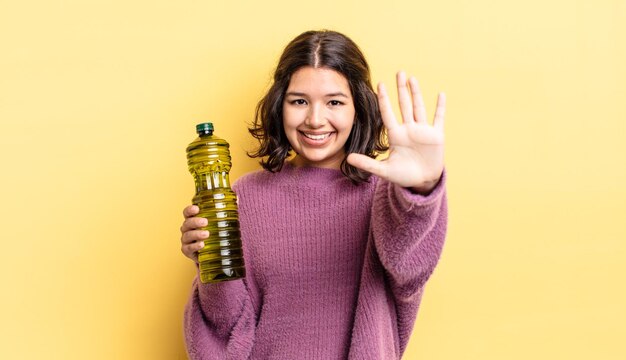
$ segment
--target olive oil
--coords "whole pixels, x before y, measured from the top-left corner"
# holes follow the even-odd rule
[[[245,277],[245,271],[242,247],[240,236],[236,195],[231,189],[229,179],[229,172],[231,168],[231,160],[228,141],[213,135],[213,123],[201,123],[196,126],[197,137],[186,149],[189,170],[194,179],[196,191],[191,203],[198,206],[200,210],[198,217],[205,217],[208,221],[208,226],[201,228],[210,232],[209,238],[203,240],[205,245],[198,253],[201,283],[209,283],[237,279]]]

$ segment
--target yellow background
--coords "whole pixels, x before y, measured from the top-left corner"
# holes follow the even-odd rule
[[[194,194],[184,152],[198,122],[214,121],[218,134],[231,142],[234,161],[233,179],[258,167],[244,152],[254,145],[246,130],[257,101],[267,87],[278,57],[287,41],[306,29],[332,28],[346,33],[360,45],[370,62],[374,81],[393,84],[395,71],[402,68],[419,78],[431,116],[438,90],[448,93],[446,162],[449,173],[450,228],[444,255],[429,284],[405,359],[625,359],[626,289],[626,16],[626,1],[363,1],[109,1],[0,1],[0,158],[1,162],[0,359],[183,359],[182,314],[195,268],[179,251],[181,211]]]

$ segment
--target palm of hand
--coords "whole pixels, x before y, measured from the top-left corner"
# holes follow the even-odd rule
[[[379,84],[378,95],[382,119],[388,131],[388,138],[390,149],[388,158],[378,161],[361,154],[350,154],[347,161],[354,166],[370,172],[380,177],[404,187],[411,188],[419,192],[427,192],[431,190],[440,178],[444,164],[444,138],[443,127],[445,108],[445,94],[439,94],[433,125],[427,123],[425,108],[417,82],[413,77],[409,81],[411,96],[409,91],[404,73],[400,72],[398,76],[398,95],[403,121],[402,125],[398,123],[393,113],[389,99],[383,84]]]
[[[387,173],[382,177],[403,187],[418,187],[423,184],[437,180],[443,170],[444,150],[444,140],[443,133],[426,124],[406,123],[388,131],[388,137],[390,149],[388,158],[383,161]]]

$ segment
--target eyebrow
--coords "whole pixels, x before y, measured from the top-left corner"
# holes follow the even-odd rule
[[[325,97],[336,97],[338,96],[347,98],[349,97],[345,94],[341,92],[337,92],[333,93],[330,93],[325,95]],[[308,95],[307,94],[299,92],[288,92],[284,95],[287,96],[296,96],[305,97]]]

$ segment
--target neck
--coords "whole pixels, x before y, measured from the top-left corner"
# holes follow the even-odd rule
[[[298,155],[287,161],[295,167],[313,167],[340,170],[343,159],[334,159],[324,162],[312,162],[305,159],[299,155]]]

